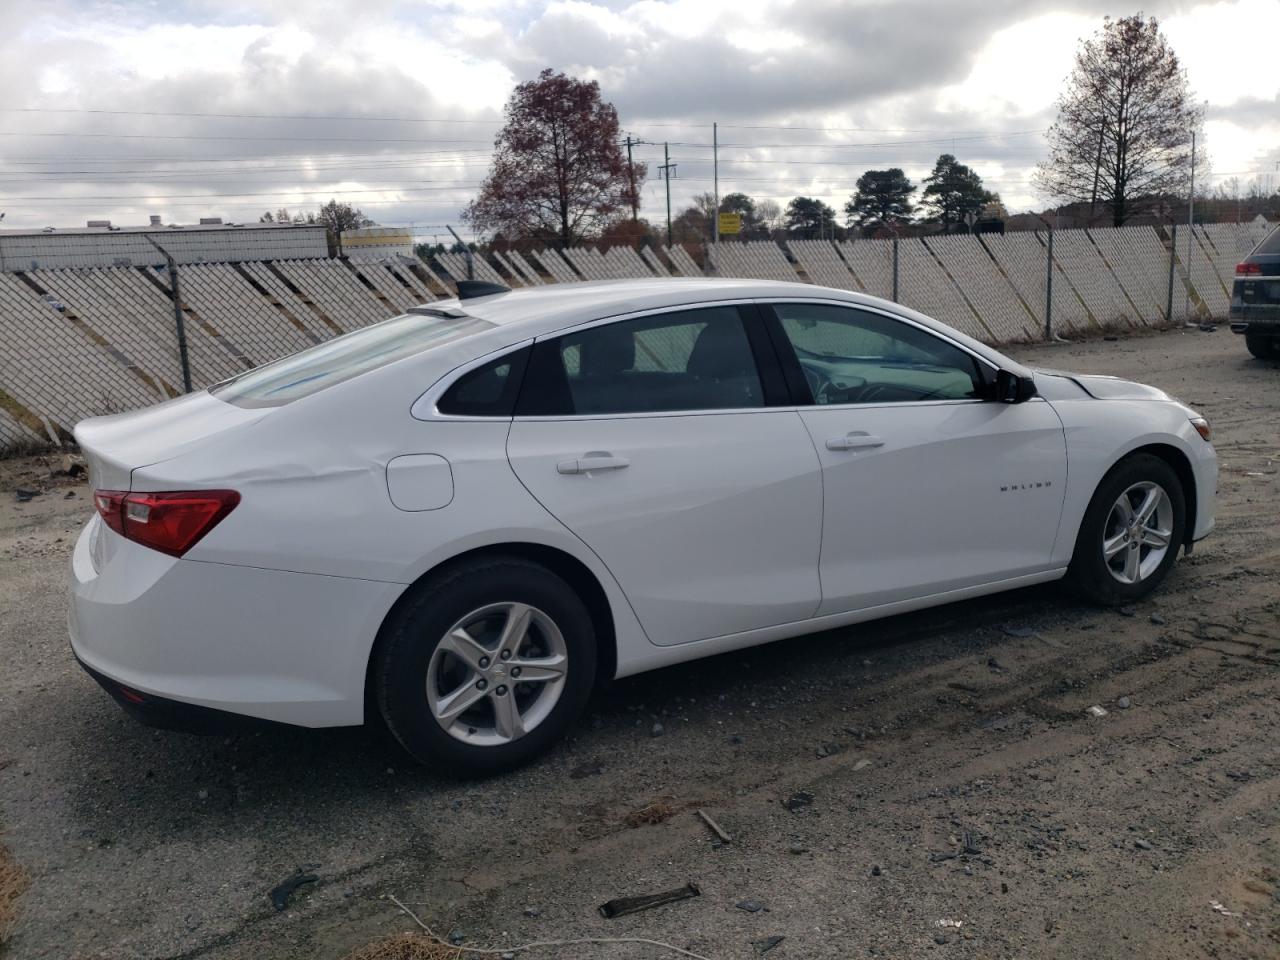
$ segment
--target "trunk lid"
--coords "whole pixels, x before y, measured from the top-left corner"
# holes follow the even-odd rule
[[[131,474],[135,469],[171,459],[214,436],[257,421],[271,414],[273,408],[244,408],[223,402],[203,390],[147,408],[122,414],[88,419],[75,426],[74,435],[88,465],[91,486],[96,489],[131,490]]]

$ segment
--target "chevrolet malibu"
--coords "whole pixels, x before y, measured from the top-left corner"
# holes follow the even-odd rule
[[[900,305],[832,288],[762,281],[676,279],[569,284],[517,290],[464,282],[460,300],[437,301],[151,409],[81,422],[75,434],[89,462],[96,512],[77,541],[71,567],[71,643],[78,661],[126,708],[148,722],[192,728],[249,718],[312,727],[355,725],[380,718],[418,761],[461,773],[495,772],[538,755],[574,725],[596,682],[766,642],[1065,577],[1094,602],[1124,604],[1146,596],[1213,525],[1217,466],[1207,421],[1158,389],[1113,378],[1028,370],[990,347]]]

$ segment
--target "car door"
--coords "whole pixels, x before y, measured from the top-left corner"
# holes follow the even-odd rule
[[[818,563],[821,528],[821,467],[803,422],[788,397],[776,357],[754,306],[719,305],[654,313],[599,323],[535,342],[506,447],[514,473],[539,502],[596,553],[616,577],[652,643],[677,644],[810,618],[820,602]]]
[[[771,303],[768,322],[794,387],[807,405],[800,409],[823,467],[824,518],[820,570],[823,597],[820,616],[932,595],[1047,570],[1064,498],[1067,467],[1064,428],[1050,404],[1038,398],[1015,404],[989,399],[995,368],[954,342],[908,320],[868,308],[813,302]]]

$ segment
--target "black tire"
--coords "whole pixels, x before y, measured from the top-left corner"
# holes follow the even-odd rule
[[[452,776],[485,776],[514,768],[545,752],[573,726],[586,706],[596,678],[597,642],[590,615],[582,600],[567,583],[546,568],[521,558],[492,557],[461,563],[415,586],[385,623],[374,651],[373,682],[377,707],[394,737],[419,763]],[[489,746],[466,743],[444,729],[434,716],[427,700],[427,679],[432,656],[449,631],[472,611],[502,603],[524,603],[550,617],[563,640],[567,661],[564,685],[554,707],[530,732],[508,742]]]
[[[1135,454],[1123,460],[1109,471],[1097,488],[1082,521],[1068,575],[1069,582],[1086,598],[1104,606],[1114,606],[1132,603],[1145,597],[1157,588],[1167,575],[1184,543],[1186,524],[1186,502],[1185,493],[1177,474],[1167,462],[1151,454]],[[1163,488],[1170,500],[1173,514],[1169,547],[1159,565],[1145,577],[1133,583],[1123,583],[1113,575],[1103,554],[1103,543],[1112,509],[1124,491],[1141,482],[1153,482]]]
[[[1267,336],[1245,334],[1245,340],[1248,351],[1256,358],[1266,360],[1280,359],[1280,342],[1275,338]]]

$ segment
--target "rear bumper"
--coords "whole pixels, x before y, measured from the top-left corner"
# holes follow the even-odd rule
[[[1233,299],[1229,311],[1230,327],[1233,333],[1266,336],[1280,336],[1280,304],[1243,304],[1237,299]]]
[[[126,713],[143,724],[154,728],[206,735],[246,732],[277,726],[275,722],[168,699],[135,690],[95,670],[77,657],[77,662],[91,678],[98,682]]]
[[[369,652],[384,615],[404,588],[397,584],[321,576],[173,558],[127,541],[93,518],[80,536],[71,560],[69,630],[75,658],[127,709],[142,720],[168,726],[218,726],[223,721],[212,714],[225,714],[310,727],[357,725],[364,721],[364,684]]]

